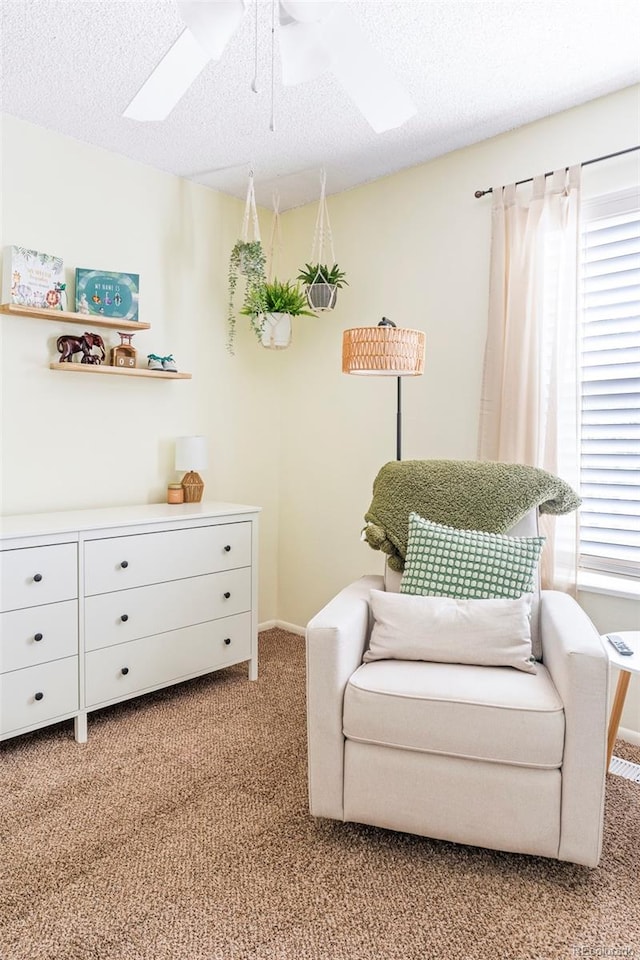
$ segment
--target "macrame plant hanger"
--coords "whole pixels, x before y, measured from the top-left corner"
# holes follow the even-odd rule
[[[326,264],[329,269],[336,263],[331,226],[326,197],[326,173],[323,168],[320,175],[321,190],[312,246],[310,263],[319,265],[313,283],[308,285],[306,291],[309,304],[315,311],[333,310],[337,295],[337,285],[329,282],[327,277],[323,273],[320,267]]]
[[[280,212],[279,210],[280,202],[280,194],[275,190],[272,196],[273,208],[273,213],[269,246],[267,253],[268,271],[268,282],[271,283],[277,276],[277,272],[276,268],[279,264],[279,258],[282,251],[282,238]]]
[[[241,235],[241,239],[244,243],[253,242],[260,242],[261,240],[257,210],[255,199],[254,176],[253,170],[251,170],[249,176],[246,200]],[[250,231],[253,235],[250,241]]]
[[[292,331],[291,316],[285,313],[265,313],[263,323],[261,342],[262,346],[268,349],[282,350],[287,348],[291,343]],[[278,192],[273,192],[273,213],[270,240],[267,252],[268,270],[268,281],[270,285],[277,284],[277,267],[282,247],[281,225],[279,208],[280,198]]]

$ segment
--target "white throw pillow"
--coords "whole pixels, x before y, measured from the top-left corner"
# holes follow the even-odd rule
[[[459,599],[448,597],[427,597],[371,590],[371,600],[374,622],[369,648],[364,655],[364,661],[384,659],[417,660],[490,666],[510,666],[529,673],[536,673],[532,654],[530,620],[532,594],[525,594],[517,599]]]

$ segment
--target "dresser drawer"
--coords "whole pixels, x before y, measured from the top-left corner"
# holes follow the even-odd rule
[[[247,613],[160,634],[89,652],[86,657],[86,704],[89,709],[111,701],[118,700],[250,658],[251,654],[251,615]]]
[[[1,551],[0,556],[1,588],[0,593],[0,611],[12,610],[77,598],[78,594],[77,561],[77,548],[74,542],[56,545]]]
[[[85,603],[85,627],[86,649],[91,650],[224,617],[251,610],[251,567],[182,580],[178,580],[88,597]]]
[[[78,654],[78,616],[76,599],[63,602],[39,606],[0,614],[0,673],[76,655]]]
[[[85,545],[85,595],[92,595],[248,566],[251,562],[251,522],[244,522],[143,534],[89,541]]]
[[[0,676],[0,736],[20,729],[50,722],[56,718],[70,715],[78,710],[79,703],[78,690],[78,659],[76,656],[6,673]]]

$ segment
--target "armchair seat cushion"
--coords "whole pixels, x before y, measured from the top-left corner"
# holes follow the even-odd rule
[[[349,679],[344,693],[343,734],[348,740],[476,760],[550,769],[562,765],[565,729],[563,705],[546,668],[540,664],[535,674],[525,673],[512,668],[393,660],[381,660],[362,664]]]

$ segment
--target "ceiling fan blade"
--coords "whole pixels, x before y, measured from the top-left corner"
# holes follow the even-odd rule
[[[166,118],[210,60],[219,59],[225,47],[241,21],[246,7],[246,0],[185,0],[177,4],[187,27],[166,54],[125,110],[123,116],[140,121],[158,121]]]
[[[330,68],[332,60],[324,40],[323,24],[315,22],[299,22],[288,17],[284,19],[281,12],[279,38],[283,85],[293,85],[316,78]]]
[[[186,25],[210,59],[218,60],[243,18],[246,7],[246,0],[179,0],[177,6]]]
[[[129,104],[124,112],[124,117],[140,121],[160,121],[167,117],[210,59],[187,28],[173,45]]]
[[[331,69],[349,96],[368,121],[377,134],[400,126],[418,112],[408,94],[392,74],[383,58],[376,53],[344,4],[335,4],[331,16],[325,25],[327,32],[331,29],[330,37]]]

